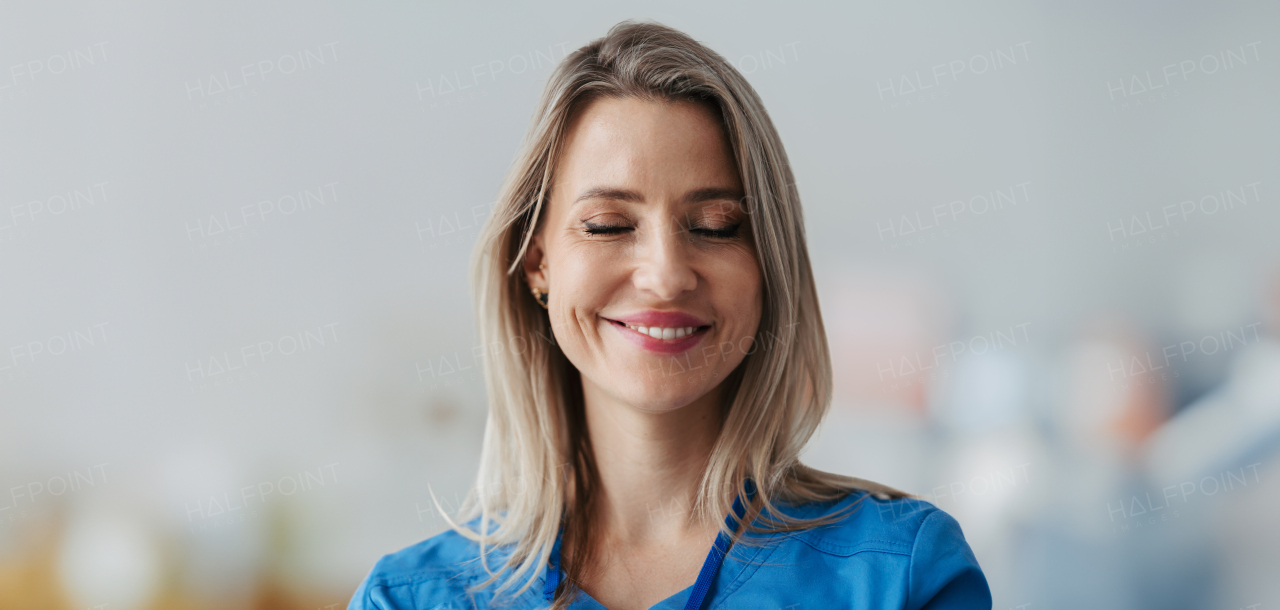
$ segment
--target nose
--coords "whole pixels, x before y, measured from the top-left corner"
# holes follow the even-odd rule
[[[633,282],[638,289],[649,293],[662,300],[674,300],[685,292],[696,288],[698,279],[695,271],[690,265],[687,240],[679,227],[674,225],[664,230],[651,231],[638,251],[638,263],[633,275]]]

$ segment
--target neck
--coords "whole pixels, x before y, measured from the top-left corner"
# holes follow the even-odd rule
[[[592,518],[601,540],[620,546],[646,546],[659,545],[716,527],[717,523],[702,523],[692,510],[701,478],[722,424],[719,406],[720,387],[682,408],[661,412],[645,411],[615,400],[589,381],[583,379],[583,394],[587,428],[594,448],[601,492],[596,499],[596,513]]]

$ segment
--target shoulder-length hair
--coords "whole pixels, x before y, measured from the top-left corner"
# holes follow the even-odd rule
[[[759,328],[741,364],[730,374],[722,429],[703,474],[693,511],[703,518],[720,521],[750,479],[756,489],[747,515],[769,514],[767,531],[794,531],[834,519],[797,520],[775,511],[775,502],[834,501],[857,489],[898,497],[902,493],[864,480],[818,471],[799,463],[798,456],[829,408],[832,384],[831,363],[808,254],[799,195],[783,145],[756,91],[728,61],[683,33],[652,23],[622,22],[603,36],[565,57],[549,79],[518,154],[478,240],[472,262],[478,333],[483,349],[489,406],[477,481],[456,516],[448,520],[456,531],[479,543],[482,562],[491,575],[481,588],[508,574],[494,594],[500,594],[524,580],[516,595],[525,592],[545,567],[563,523],[563,546],[576,552],[562,568],[568,582],[578,581],[590,564],[585,549],[597,475],[584,419],[580,375],[555,343],[548,316],[531,295],[519,269],[547,202],[556,158],[573,114],[593,99],[608,97],[705,103],[719,112],[744,187],[743,209],[749,216],[763,282],[763,308]],[[485,561],[488,547],[511,545],[502,569],[494,572]],[[557,594],[556,607],[563,607],[571,597]],[[461,525],[479,519],[479,528]]]

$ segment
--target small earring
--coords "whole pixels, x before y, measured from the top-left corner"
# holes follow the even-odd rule
[[[531,291],[534,297],[544,309],[548,309],[548,304],[549,292],[531,286]],[[546,266],[545,263],[540,263],[538,267],[540,271],[545,271]]]
[[[548,303],[549,293],[540,289],[535,287],[531,287],[531,292],[540,305],[545,309],[548,309]]]

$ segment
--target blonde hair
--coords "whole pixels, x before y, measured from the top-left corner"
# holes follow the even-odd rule
[[[757,488],[747,516],[768,515],[766,531],[795,531],[836,519],[795,520],[776,511],[775,502],[834,501],[859,488],[881,495],[902,496],[901,492],[867,481],[816,470],[799,463],[798,456],[829,408],[832,383],[830,358],[808,254],[799,196],[783,145],[758,95],[738,71],[722,57],[681,32],[657,24],[622,22],[601,37],[566,57],[549,79],[519,152],[479,238],[472,263],[479,338],[483,347],[489,407],[477,481],[451,524],[456,531],[480,544],[480,559],[491,577],[478,586],[489,586],[505,571],[508,575],[494,593],[499,595],[525,580],[514,596],[525,592],[546,564],[563,522],[563,547],[578,549],[587,538],[596,476],[590,441],[585,428],[579,373],[555,344],[548,317],[528,291],[519,268],[547,201],[558,151],[573,112],[598,97],[631,97],[654,101],[685,100],[708,104],[718,110],[739,170],[763,282],[763,310],[752,348],[728,379],[723,427],[703,474],[693,511],[710,522],[721,521],[749,478]],[[490,570],[486,557],[489,545],[512,545],[501,571]],[[563,567],[567,582],[576,581],[590,560],[583,551]],[[557,594],[554,608],[564,607],[572,596]],[[479,528],[461,525],[479,518]]]

